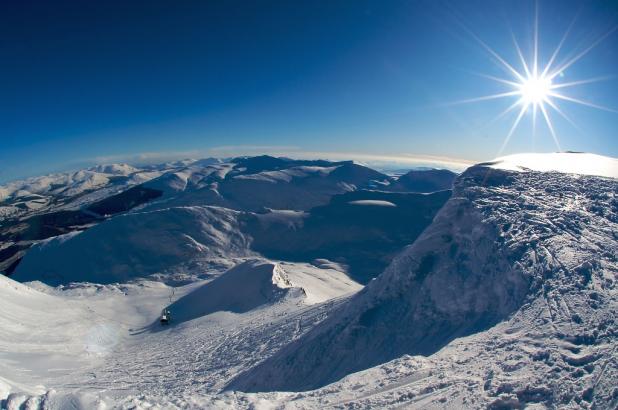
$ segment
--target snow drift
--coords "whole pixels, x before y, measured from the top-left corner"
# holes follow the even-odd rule
[[[292,286],[285,272],[278,264],[262,260],[250,260],[234,267],[212,281],[207,283],[170,305],[174,323],[186,321],[219,311],[225,311],[237,313],[243,313],[263,305],[273,303],[287,295],[288,291]]]

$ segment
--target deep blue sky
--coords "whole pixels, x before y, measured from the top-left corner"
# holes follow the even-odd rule
[[[3,1],[0,8],[0,181],[93,163],[129,160],[144,152],[148,158],[268,151],[352,152],[356,153],[437,155],[481,161],[495,156],[516,115],[510,115],[490,125],[490,120],[513,102],[512,98],[458,106],[446,103],[503,91],[505,86],[474,74],[478,72],[509,78],[470,34],[469,29],[520,70],[508,28],[512,29],[527,57],[531,50],[535,3],[531,1],[234,1],[146,1],[142,2],[26,1]],[[539,1],[541,61],[546,61],[576,14],[577,19],[558,61],[576,54],[618,23],[616,1]],[[562,148],[618,156],[618,114],[561,101],[560,107],[578,125],[577,129],[554,113],[554,123]],[[614,32],[564,73],[561,82],[601,76],[615,76],[606,81],[570,88],[568,94],[618,111],[618,32]],[[527,114],[504,153],[555,150],[547,129],[541,126],[533,143],[529,118]]]

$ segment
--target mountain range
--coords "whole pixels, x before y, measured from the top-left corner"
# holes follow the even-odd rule
[[[615,408],[618,404],[617,324],[618,226],[618,160],[586,153],[518,154],[475,165],[459,175],[443,170],[414,170],[399,176],[388,175],[353,162],[309,161],[265,156],[178,162],[143,168],[115,165],[15,182],[1,188],[0,261],[7,276],[0,276],[0,405],[9,408],[241,408],[573,408]],[[159,324],[161,309],[171,311],[170,325]]]

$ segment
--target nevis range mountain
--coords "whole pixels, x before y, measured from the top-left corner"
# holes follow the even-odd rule
[[[438,170],[416,170],[400,176],[387,175],[352,162],[302,161],[268,156],[215,160],[185,161],[141,168],[115,165],[15,182],[0,188],[0,267],[5,273],[0,280],[0,407],[13,408],[396,408],[615,408],[618,404],[618,325],[618,160],[585,153],[519,154],[472,166],[460,175]],[[172,312],[169,326],[158,323],[163,308]]]

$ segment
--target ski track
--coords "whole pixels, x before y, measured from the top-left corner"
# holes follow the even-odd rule
[[[326,317],[329,310],[345,302],[347,298],[343,297],[319,305],[305,306],[298,300],[285,300],[272,306],[255,310],[243,315],[223,314],[235,316],[226,320],[209,317],[161,330],[156,329],[156,334],[148,331],[128,336],[124,345],[105,358],[102,365],[77,375],[73,374],[55,380],[55,389],[75,389],[75,392],[93,392],[100,393],[121,391],[137,393],[146,389],[152,394],[181,394],[189,391],[204,394],[215,394],[224,386],[226,381],[240,370],[251,367],[259,360],[267,357],[292,339],[297,338]]]

